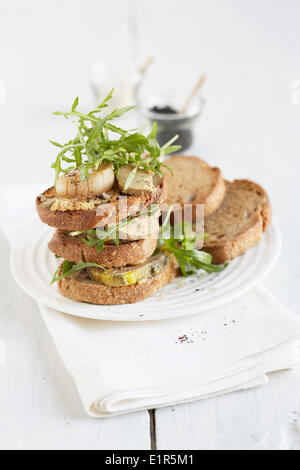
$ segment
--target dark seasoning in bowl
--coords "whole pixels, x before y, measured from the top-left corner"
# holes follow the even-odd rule
[[[161,146],[170,141],[176,134],[178,137],[175,144],[181,146],[180,152],[184,151],[192,145],[194,134],[194,124],[201,113],[205,102],[199,91],[206,80],[206,74],[202,74],[197,81],[192,89],[189,93],[183,91],[168,89],[153,89],[139,86],[136,90],[136,96],[137,106],[142,125],[146,119],[151,128],[156,121],[157,127],[156,139]]]
[[[192,145],[194,134],[194,126],[204,107],[204,99],[199,93],[200,88],[206,80],[206,75],[203,73],[189,94],[183,91],[167,89],[162,90],[157,90],[149,88],[139,88],[136,95],[137,101],[137,106],[142,125],[147,119],[150,129],[156,121],[157,127],[156,139],[161,146],[170,141],[176,134],[178,137],[175,144],[181,146],[180,152],[184,151]]]
[[[170,140],[173,136],[178,134],[179,136],[176,142],[176,144],[181,146],[180,152],[190,147],[192,143],[193,138],[192,129],[186,126],[186,118],[183,114],[181,118],[180,115],[175,109],[168,105],[163,107],[153,106],[150,110],[152,113],[168,115],[177,115],[179,119],[167,121],[168,119],[159,120],[159,118],[155,119],[158,125],[157,135],[157,139],[160,145],[162,145]]]

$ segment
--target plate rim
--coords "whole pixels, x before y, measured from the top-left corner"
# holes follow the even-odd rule
[[[37,302],[65,314],[81,318],[102,321],[132,322],[141,321],[157,321],[190,316],[221,306],[245,294],[261,282],[263,278],[267,276],[278,260],[282,246],[282,239],[281,232],[276,220],[272,220],[269,229],[272,229],[274,236],[274,252],[265,269],[260,272],[255,276],[239,288],[220,297],[207,300],[204,304],[199,306],[199,310],[196,312],[183,312],[176,310],[172,316],[163,316],[163,308],[161,309],[162,313],[158,314],[152,318],[139,316],[134,314],[130,317],[123,318],[120,316],[113,316],[113,313],[102,316],[98,314],[90,313],[80,313],[76,311],[71,312],[59,306],[59,302],[53,298],[53,301],[45,302],[44,297],[40,298],[29,289],[26,284],[21,281],[15,268],[14,257],[16,253],[16,248],[12,247],[10,255],[10,269],[17,284],[26,294]],[[82,304],[81,302],[77,302],[69,300],[72,302]],[[126,304],[136,306],[137,304]],[[86,303],[85,306],[91,305]],[[99,304],[98,308],[102,308]],[[33,225],[28,225],[28,227]]]

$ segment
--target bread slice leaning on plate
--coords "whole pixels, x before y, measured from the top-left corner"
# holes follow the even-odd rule
[[[195,210],[197,204],[204,204],[204,215],[208,216],[214,212],[219,207],[223,200],[225,194],[226,188],[221,172],[219,168],[209,166],[205,161],[198,157],[177,155],[170,158],[165,161],[166,165],[172,170],[173,175],[166,168],[164,171],[167,188],[167,197],[165,201],[166,204],[178,204],[183,208],[184,204],[190,204],[195,205]],[[193,211],[193,217],[196,217],[196,211]]]
[[[245,252],[259,241],[263,232],[268,228],[272,216],[270,203],[266,191],[258,184],[248,180],[236,180],[232,182],[224,181],[218,169],[210,167],[207,163],[197,157],[183,156],[174,156],[165,162],[174,172],[173,177],[165,173],[168,186],[168,193],[167,200],[168,204],[177,203],[181,205],[185,203],[195,204],[206,203],[205,209],[204,228],[206,235],[203,250],[210,253],[213,258],[213,263],[220,264],[233,259]]]
[[[226,193],[222,204],[214,213],[205,219],[205,232],[208,236],[205,240],[203,249],[212,255],[214,263],[222,263],[230,260],[242,254],[259,241],[262,233],[267,229],[271,221],[272,214],[269,199],[265,190],[258,184],[248,180],[236,180],[233,182],[226,182]]]

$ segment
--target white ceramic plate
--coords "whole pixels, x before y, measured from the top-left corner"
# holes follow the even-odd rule
[[[47,244],[54,230],[40,223],[32,224],[30,228],[22,231],[22,235],[12,251],[11,258],[11,268],[16,281],[25,292],[36,300],[48,306],[68,314],[93,319],[105,320],[126,321],[158,320],[189,315],[205,311],[230,301],[248,291],[263,279],[277,261],[281,246],[281,238],[278,226],[273,222],[258,244],[239,257],[232,261],[225,270],[220,273],[207,274],[203,272],[191,277],[176,279],[165,288],[153,296],[139,303],[113,306],[100,306],[72,301],[60,295],[56,285],[50,285],[50,281],[60,261],[47,249]]]

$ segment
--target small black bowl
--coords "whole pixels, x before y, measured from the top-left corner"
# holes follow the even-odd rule
[[[157,122],[157,133],[156,137],[159,144],[163,145],[176,135],[179,136],[174,144],[181,146],[180,152],[188,149],[192,144],[194,136],[194,125],[197,119],[200,115],[204,106],[204,100],[200,95],[195,96],[191,104],[185,113],[178,112],[182,106],[186,96],[181,93],[168,91],[164,93],[154,93],[138,96],[138,110],[142,121],[147,120],[148,124],[152,127],[153,123]]]

